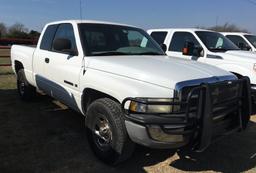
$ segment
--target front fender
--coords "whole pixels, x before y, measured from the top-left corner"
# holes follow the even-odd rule
[[[242,76],[246,76],[249,77],[252,84],[256,84],[256,71],[255,73],[249,65],[245,66],[243,66],[235,64],[220,64],[216,66],[218,67],[231,72],[236,73]]]
[[[122,76],[109,73],[97,70],[91,69],[90,69],[86,71],[85,75],[81,77],[80,81],[82,81],[80,85],[82,90],[89,88],[99,91],[108,95],[109,95],[117,100],[121,103],[125,98],[130,97],[157,97],[168,98],[173,97],[174,91],[173,89],[161,87],[157,85],[151,84],[137,80]]]

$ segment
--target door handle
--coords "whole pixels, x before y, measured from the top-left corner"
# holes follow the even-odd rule
[[[50,59],[49,58],[45,58],[45,63],[49,63],[50,61]]]

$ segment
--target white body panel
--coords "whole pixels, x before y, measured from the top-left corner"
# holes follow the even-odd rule
[[[148,30],[149,35],[153,32],[167,32],[166,39],[165,37],[164,44],[167,45],[167,49],[166,54],[171,57],[176,57],[186,59],[194,60],[212,65],[216,66],[225,70],[244,76],[248,76],[250,79],[252,84],[256,84],[256,70],[254,69],[253,68],[256,63],[256,53],[252,52],[244,51],[240,50],[232,51],[228,51],[224,53],[214,52],[209,51],[202,41],[200,39],[196,34],[195,32],[198,31],[206,31],[208,30],[194,29],[172,29],[166,28],[168,29],[154,29]],[[192,34],[200,44],[202,47],[204,51],[204,56],[200,57],[195,57],[184,55],[180,52],[169,51],[168,49],[172,40],[173,34],[176,32],[187,32]],[[213,56],[222,57],[220,58],[209,58],[207,57],[208,55]]]
[[[13,45],[11,49],[11,57],[12,67],[15,72],[15,62],[13,61],[17,61],[22,62],[22,63],[24,67],[24,71],[27,79],[31,84],[35,85],[33,74],[33,56],[36,48],[25,46],[23,46]]]
[[[128,97],[149,97],[168,98],[173,97],[173,91],[177,83],[189,80],[216,77],[228,76],[232,79],[236,79],[235,76],[228,72],[210,65],[164,56],[116,56],[84,57],[77,26],[78,21],[63,21],[50,24],[72,23],[79,55],[70,57],[65,54],[49,51],[41,50],[39,46],[45,29],[43,31],[38,45],[36,49],[23,46],[13,46],[11,56],[13,64],[17,61],[21,62],[24,66],[27,78],[30,84],[47,92],[47,94],[59,99],[73,108],[83,113],[82,106],[82,94],[85,89],[90,88],[112,96],[121,102]],[[65,80],[73,83],[73,86],[66,84]],[[50,62],[45,64],[45,58],[49,58]]]

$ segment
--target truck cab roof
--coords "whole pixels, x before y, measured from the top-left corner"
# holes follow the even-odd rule
[[[228,35],[237,35],[241,36],[246,35],[254,35],[249,33],[243,32],[219,32],[225,36]]]
[[[159,29],[152,29],[148,30],[149,32],[158,31],[170,31],[168,32],[175,31],[184,31],[189,32],[187,31],[192,32],[190,31],[194,32],[199,31],[203,31],[216,32],[214,31],[204,29],[196,28],[161,28]]]
[[[112,22],[105,21],[91,20],[61,20],[63,21],[58,21],[52,22],[47,24],[46,26],[56,24],[70,23],[77,24],[86,23],[99,24],[103,24],[116,25],[120,25],[124,26],[135,27],[135,26],[125,24]]]

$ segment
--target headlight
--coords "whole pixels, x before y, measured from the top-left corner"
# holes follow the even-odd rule
[[[137,98],[137,100],[132,100],[130,103],[129,109],[131,112],[142,113],[160,113],[158,114],[171,113],[178,112],[180,109],[180,105],[177,105],[179,101],[178,99],[168,98],[159,99],[151,98]]]

